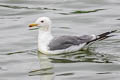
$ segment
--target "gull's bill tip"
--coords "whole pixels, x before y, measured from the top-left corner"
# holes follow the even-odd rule
[[[35,23],[34,23],[30,24],[29,23],[29,27],[34,27],[39,25]]]

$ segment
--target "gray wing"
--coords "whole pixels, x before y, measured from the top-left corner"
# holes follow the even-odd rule
[[[68,48],[74,45],[78,45],[84,43],[86,43],[92,40],[93,38],[93,36],[89,35],[85,35],[81,36],[62,36],[54,38],[49,44],[48,46],[50,50],[59,50]]]

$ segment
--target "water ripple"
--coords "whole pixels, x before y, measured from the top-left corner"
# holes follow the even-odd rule
[[[35,7],[37,8],[29,7],[24,6],[26,7],[21,6],[17,6],[9,5],[4,5],[0,4],[1,7],[4,7],[14,9],[30,9],[43,10],[60,10],[58,9],[53,8],[41,7]]]
[[[94,10],[90,10],[86,11],[82,10],[78,10],[67,13],[61,13],[59,14],[66,15],[77,14],[90,13],[97,12],[102,10],[106,10],[104,9],[96,9]]]

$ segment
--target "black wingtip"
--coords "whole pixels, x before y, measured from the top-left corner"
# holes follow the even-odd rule
[[[108,33],[110,34],[118,31],[116,30],[114,30],[110,32]]]
[[[109,37],[110,37],[114,36],[109,34],[111,34],[117,31],[118,30],[111,30],[113,31],[106,32],[99,35],[98,34],[100,41],[102,38],[106,38],[105,39]]]
[[[93,40],[88,42],[87,44],[88,44],[95,41],[99,40],[103,40],[107,38],[115,36],[116,35],[109,35],[112,33],[117,32],[117,30],[111,30],[113,31],[106,32],[99,35],[96,35],[99,37]]]
[[[97,36],[102,37],[103,37],[112,33],[116,32],[118,30],[111,30],[113,31],[106,32],[99,35]]]

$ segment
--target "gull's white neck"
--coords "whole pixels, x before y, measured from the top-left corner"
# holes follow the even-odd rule
[[[51,33],[51,30],[45,30],[39,29],[38,38],[38,47],[39,51],[44,52],[47,50],[48,50],[48,45],[51,40],[53,37]]]

